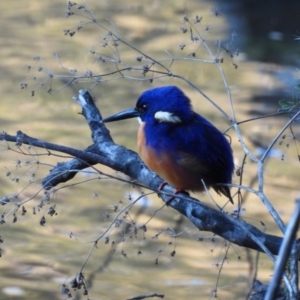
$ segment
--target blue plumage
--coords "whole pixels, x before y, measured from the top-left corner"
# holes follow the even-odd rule
[[[177,189],[183,190],[203,191],[204,187],[202,181],[203,179],[207,188],[212,187],[219,193],[226,195],[232,203],[229,187],[221,184],[230,184],[234,167],[232,152],[231,148],[227,140],[219,130],[203,117],[193,111],[189,98],[176,86],[166,86],[148,90],[141,94],[137,102],[136,107],[114,115],[104,120],[106,122],[125,119],[136,116],[140,118],[142,123],[138,136],[139,151],[142,158],[149,167]]]

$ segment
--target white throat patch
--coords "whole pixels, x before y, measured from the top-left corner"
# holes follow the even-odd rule
[[[173,123],[180,123],[182,122],[180,118],[172,113],[164,111],[159,111],[155,113],[154,117],[158,122]]]

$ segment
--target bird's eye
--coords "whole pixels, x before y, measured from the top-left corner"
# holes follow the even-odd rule
[[[148,106],[145,104],[144,104],[137,106],[136,109],[138,112],[143,113],[147,110]]]

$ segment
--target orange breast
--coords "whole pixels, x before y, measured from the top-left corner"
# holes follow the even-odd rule
[[[147,146],[144,133],[144,122],[140,127],[138,133],[138,147],[139,153],[142,159],[149,168],[156,173],[171,185],[177,189],[184,190],[202,191],[205,189],[201,183],[201,179],[195,173],[188,170],[178,163],[176,161],[169,153],[165,152],[159,154],[153,149]]]

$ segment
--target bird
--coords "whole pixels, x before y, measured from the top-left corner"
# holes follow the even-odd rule
[[[233,203],[233,201],[228,184],[231,184],[234,168],[233,153],[230,144],[222,132],[218,130],[215,126],[202,116],[194,111],[190,100],[178,86],[170,85],[172,86],[163,86],[150,89],[143,92],[138,99],[135,107],[122,111],[104,119],[103,122],[105,123],[137,117],[139,121],[140,125],[137,136],[138,151],[141,158],[147,166],[149,168],[160,176],[164,181],[172,186],[176,189],[175,193],[182,191],[203,192],[207,189],[212,188],[220,195],[223,194]]]

